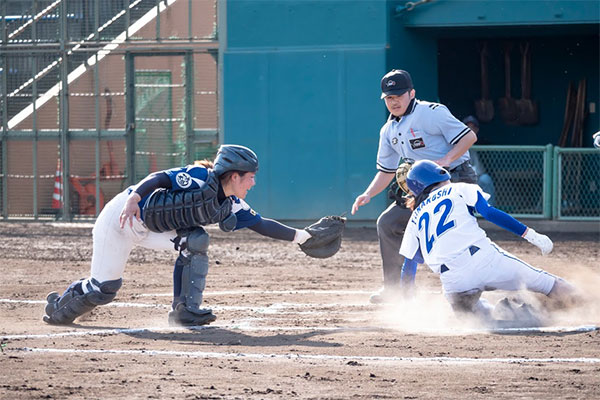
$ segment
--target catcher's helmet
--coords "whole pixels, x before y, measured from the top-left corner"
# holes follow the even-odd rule
[[[214,161],[214,171],[218,177],[219,176],[228,171],[235,171],[256,172],[258,169],[258,159],[256,154],[249,148],[239,145],[221,145]]]
[[[450,180],[450,175],[448,171],[432,161],[426,160],[420,160],[415,163],[407,174],[406,183],[409,189],[417,196],[421,194],[424,190],[424,189],[433,184],[445,181]]]

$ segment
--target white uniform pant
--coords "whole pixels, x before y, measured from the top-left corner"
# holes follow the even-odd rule
[[[127,189],[108,202],[99,215],[93,228],[93,250],[91,268],[91,277],[101,282],[122,278],[127,260],[134,246],[138,245],[153,250],[170,250],[176,252],[172,241],[177,235],[175,231],[157,233],[150,231],[140,222],[134,218],[132,228],[127,221],[123,229],[120,228],[119,217],[128,196]]]
[[[473,254],[468,249],[449,263],[445,264],[448,270],[439,274],[445,294],[460,293],[476,289],[481,291],[498,290],[516,291],[525,289],[547,295],[552,289],[557,278],[553,275],[535,268],[497,246],[487,238],[473,244],[480,249]]]

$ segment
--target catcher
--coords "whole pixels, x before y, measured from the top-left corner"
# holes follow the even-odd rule
[[[216,320],[212,310],[201,308],[209,265],[208,257],[209,237],[203,226],[217,223],[224,232],[248,228],[264,236],[297,243],[307,255],[320,258],[332,256],[339,250],[345,219],[338,217],[327,217],[305,229],[296,229],[271,219],[261,217],[244,200],[248,192],[255,184],[255,176],[259,167],[257,155],[249,148],[237,145],[221,145],[214,162],[203,160],[187,166],[152,173],[136,185],[130,187],[111,200],[100,213],[93,228],[93,252],[90,277],[73,282],[60,296],[56,291],[48,294],[43,321],[52,324],[70,324],[78,317],[101,305],[107,304],[113,301],[122,285],[122,277],[129,254],[136,244],[150,249],[175,250],[179,253],[174,266],[172,309],[167,316],[170,325],[194,326],[208,324]]]

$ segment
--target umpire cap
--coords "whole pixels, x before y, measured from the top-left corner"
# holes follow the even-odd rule
[[[258,159],[256,154],[249,148],[239,145],[221,145],[214,161],[214,171],[218,177],[219,176],[228,171],[233,171],[256,172],[258,169]]]
[[[413,88],[412,78],[408,72],[404,70],[393,69],[384,76],[381,81],[381,86],[382,92],[381,97],[382,99],[390,95],[401,95]]]

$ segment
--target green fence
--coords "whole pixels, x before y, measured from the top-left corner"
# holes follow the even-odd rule
[[[473,146],[471,153],[473,162],[478,174],[480,187],[491,195],[490,201],[492,205],[518,218],[533,218],[567,220],[600,220],[600,151],[595,149],[563,148],[549,145],[545,146]]]
[[[561,220],[600,220],[600,150],[594,149],[576,149],[555,147],[553,153],[554,169],[553,192],[553,218]]]

